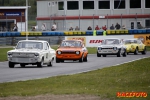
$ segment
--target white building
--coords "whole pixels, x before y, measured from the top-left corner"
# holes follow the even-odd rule
[[[113,24],[119,23],[121,26],[125,25],[127,29],[136,29],[137,27],[137,23],[141,23],[144,27],[149,28],[150,28],[150,0],[37,0],[37,23],[39,28],[41,27],[42,23],[46,23],[48,29],[50,30],[51,27],[54,22],[56,22],[58,31],[59,30],[67,30],[71,27],[76,28],[74,27],[79,26],[81,31],[82,30],[87,30],[87,27],[90,26],[93,28],[95,28],[97,24],[100,27],[106,25],[108,29]]]

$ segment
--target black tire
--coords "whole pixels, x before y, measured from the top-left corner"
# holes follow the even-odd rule
[[[52,59],[47,66],[51,66],[52,68],[53,64],[54,59]]]
[[[25,66],[25,64],[20,64],[20,65],[23,69]]]
[[[142,52],[143,55],[147,54],[146,53],[146,46]]]
[[[100,55],[97,51],[97,57],[101,57],[101,53]]]
[[[61,60],[61,62],[64,62],[64,60]]]
[[[117,57],[121,57],[121,50],[119,50],[117,54]]]
[[[123,57],[126,57],[127,55],[126,49],[123,54]]]
[[[9,67],[10,68],[14,68],[15,64],[14,63],[9,61],[8,63]]]
[[[86,55],[86,56],[83,60],[85,62],[89,61],[87,60],[88,58],[87,57],[89,55]]]
[[[41,62],[39,62],[37,63],[37,67],[42,68],[43,67],[44,59],[42,58]]]
[[[106,57],[108,55],[103,55],[103,57]]]
[[[60,63],[60,61],[56,56],[56,63]]]
[[[83,54],[79,60],[79,62],[83,62]]]
[[[134,55],[137,55],[138,53],[138,49],[137,46],[134,52]]]

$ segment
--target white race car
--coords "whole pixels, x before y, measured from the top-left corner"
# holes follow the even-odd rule
[[[15,64],[20,64],[21,67],[25,67],[25,66],[30,64],[35,65],[37,65],[37,67],[41,67],[45,64],[47,64],[47,66],[52,66],[53,64],[53,62],[55,58],[55,50],[51,48],[48,42],[47,41],[39,40],[22,40],[18,42],[16,48],[15,46],[14,50],[11,50],[7,52],[8,64],[10,68],[14,68]]]
[[[101,44],[101,45],[97,47],[97,57],[101,57],[101,54],[104,58],[105,57],[108,55],[117,55],[117,57],[121,57],[123,54],[123,57],[126,57],[127,53],[126,50],[126,46],[124,45],[122,40],[118,38],[107,38],[109,39],[104,39]]]

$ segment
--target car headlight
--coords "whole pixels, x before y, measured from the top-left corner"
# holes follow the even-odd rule
[[[103,48],[99,47],[98,46],[98,50],[101,50]]]
[[[113,50],[117,50],[117,47],[113,47]]]
[[[11,54],[12,56],[12,52],[11,52],[6,53],[10,56]]]
[[[56,52],[59,54],[61,54],[61,51]]]
[[[76,51],[76,54],[80,54],[80,52],[78,51]]]
[[[39,53],[36,53],[33,55],[38,56],[39,56]]]

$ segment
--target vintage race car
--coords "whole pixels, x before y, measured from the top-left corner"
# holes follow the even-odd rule
[[[123,57],[126,57],[127,53],[126,52],[126,46],[124,45],[122,40],[117,38],[107,38],[109,39],[104,39],[100,45],[100,46],[97,47],[97,57],[101,57],[101,54],[104,58],[105,57],[108,55],[117,55],[117,57],[121,57],[123,54]]]
[[[142,54],[146,54],[146,45],[142,43],[142,41],[138,39],[134,38],[135,39],[128,39],[124,40],[124,44],[125,44],[127,48],[126,51],[127,49],[127,54],[130,53],[134,53],[136,56],[140,51]]]
[[[88,52],[87,48],[86,48],[81,40],[63,40],[60,45],[56,51],[56,63],[63,62],[65,61],[63,60],[71,60],[76,61],[74,60],[79,60],[79,62],[87,62]]]
[[[56,53],[54,49],[52,49],[47,41],[39,40],[22,40],[18,42],[16,48],[15,46],[14,50],[11,50],[7,52],[8,64],[10,68],[14,68],[15,64],[20,64],[21,67],[25,67],[25,66],[30,64],[35,65],[37,65],[37,67],[41,67],[45,64],[47,64],[47,66],[52,66],[53,64],[53,62],[55,58],[55,53]]]

